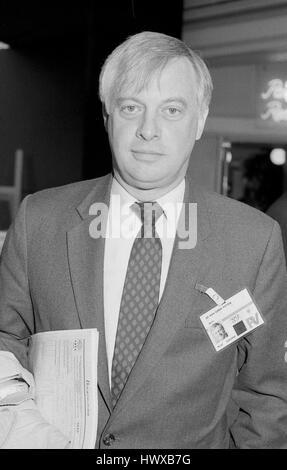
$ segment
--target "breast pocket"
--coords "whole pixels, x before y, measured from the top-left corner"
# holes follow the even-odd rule
[[[193,315],[190,317],[186,318],[184,326],[186,327],[184,328],[193,328],[202,329],[203,327],[203,326],[199,317],[199,316],[195,318]]]
[[[202,323],[200,319],[200,316],[208,311],[214,307],[215,307],[215,305],[214,301],[204,294],[200,294],[202,295],[196,303],[191,309],[190,314],[186,317],[185,322],[185,327],[188,328],[197,328],[204,329]]]

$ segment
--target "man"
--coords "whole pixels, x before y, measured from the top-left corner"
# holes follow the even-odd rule
[[[211,327],[211,333],[216,343],[222,342],[222,340],[228,337],[228,335],[225,329],[221,323],[217,323],[216,321]]]
[[[113,175],[40,192],[25,199],[4,244],[1,265],[1,349],[10,351],[27,369],[26,337],[38,331],[97,327],[100,335],[98,372],[99,417],[97,447],[109,449],[130,448],[287,448],[287,374],[284,359],[284,345],[287,334],[287,314],[286,271],[282,254],[282,241],[278,224],[256,210],[202,189],[185,177],[194,142],[200,138],[208,112],[212,86],[209,73],[203,61],[180,40],[159,33],[145,32],[129,38],[113,52],[104,65],[100,79],[100,96],[104,106],[104,117],[113,156]],[[218,352],[211,342],[201,320],[231,309],[228,322],[235,318],[238,325],[245,326],[240,314],[257,307],[264,318],[264,324],[244,334]],[[64,447],[66,443],[51,426],[41,440],[48,438]],[[233,296],[240,302],[247,287],[253,299],[235,312]],[[99,214],[99,207],[109,207],[105,222]],[[187,221],[189,241],[183,236]],[[197,219],[190,208],[197,204]],[[253,323],[260,324],[256,309]],[[185,213],[190,215],[182,226],[181,221]],[[30,417],[31,437],[34,428]],[[13,428],[9,444],[13,445]],[[18,408],[18,420],[23,412]],[[197,227],[197,241],[193,235]]]
[[[287,192],[284,192],[279,199],[278,199],[268,208],[267,213],[270,216],[276,220],[279,224],[281,228],[283,239],[285,254],[286,260],[287,258]]]

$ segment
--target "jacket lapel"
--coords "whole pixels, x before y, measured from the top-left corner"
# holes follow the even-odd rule
[[[96,189],[92,190],[77,209],[82,221],[69,231],[67,237],[69,266],[74,295],[80,322],[82,328],[97,328],[99,332],[98,373],[98,384],[102,395],[108,407],[110,408],[111,402],[108,375],[108,371],[105,339],[104,316],[103,287],[104,257],[104,249],[105,243],[103,237],[93,238],[90,234],[91,222],[95,219],[95,215],[89,215],[89,211],[92,204],[97,203],[104,203],[108,208],[111,182],[111,178],[105,177],[97,184]]]
[[[210,217],[204,195],[200,189],[191,191],[187,180],[184,202],[190,202],[197,203],[197,221],[198,233],[196,246],[191,249],[181,249],[179,244],[181,240],[176,236],[172,257],[163,295],[152,328],[118,401],[114,411],[115,415],[123,409],[129,402],[133,395],[143,383],[152,369],[157,363],[171,341],[177,329],[181,327],[187,316],[191,314],[202,300],[204,296],[195,287],[197,282],[202,283],[207,278],[207,274],[212,263],[212,258],[210,254],[210,238],[211,232]]]

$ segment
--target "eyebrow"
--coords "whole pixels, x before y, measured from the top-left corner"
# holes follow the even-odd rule
[[[127,97],[123,97],[117,98],[116,103],[119,104],[120,104],[125,101],[136,101],[137,103],[144,104],[141,101],[134,97],[130,96],[125,96]]]
[[[162,102],[164,103],[163,104],[171,102],[178,102],[182,104],[184,106],[188,105],[187,104],[187,101],[183,98],[181,97],[176,96],[168,98]]]

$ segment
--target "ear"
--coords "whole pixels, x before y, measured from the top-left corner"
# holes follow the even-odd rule
[[[198,123],[197,127],[196,140],[199,140],[201,137],[205,124],[207,116],[208,116],[209,108],[207,108],[207,109],[201,112],[198,118]]]
[[[106,108],[104,104],[102,104],[102,113],[104,122],[104,126],[106,130],[107,132],[108,130],[108,120],[109,116],[107,112]]]

